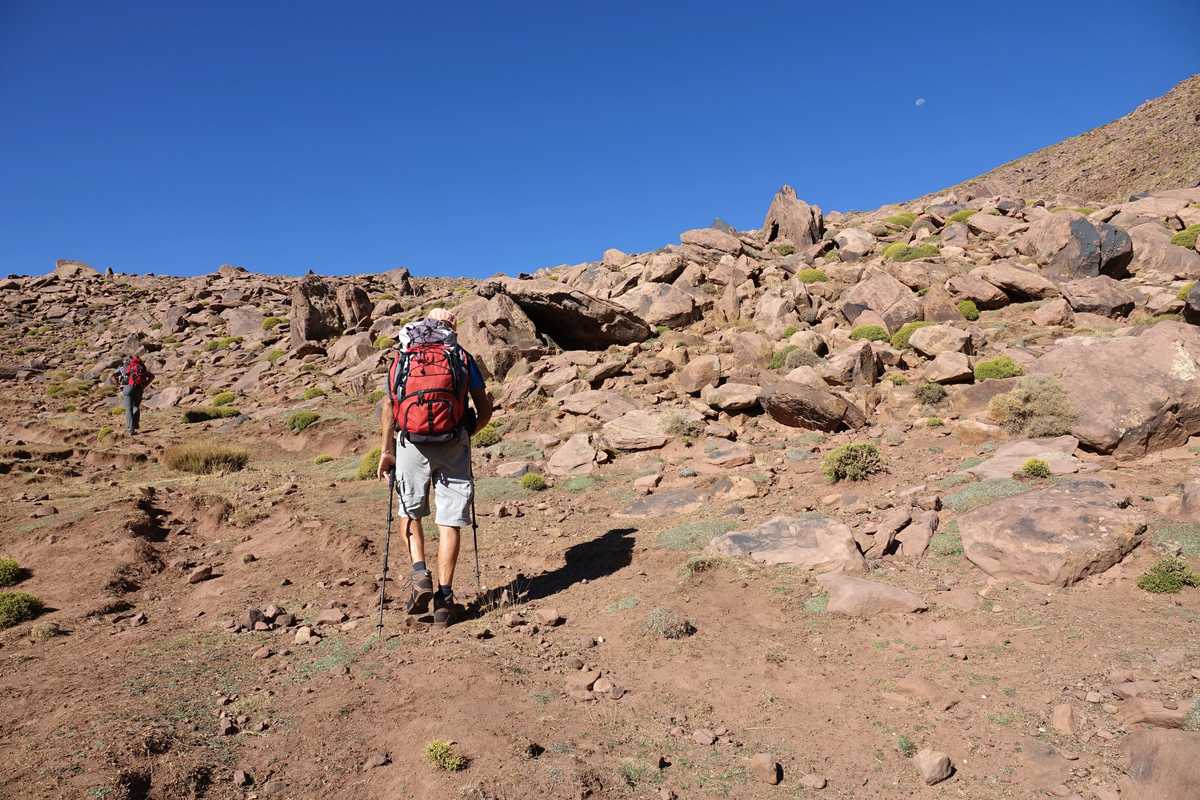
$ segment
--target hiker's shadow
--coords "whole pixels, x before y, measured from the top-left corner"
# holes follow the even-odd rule
[[[506,591],[510,600],[526,601],[544,599],[563,591],[575,584],[585,580],[592,581],[612,574],[631,564],[636,528],[617,528],[609,530],[597,538],[574,545],[566,550],[564,557],[565,562],[561,567],[530,577],[519,576],[508,585],[490,590],[472,603],[468,610],[468,616],[475,616],[504,602]]]

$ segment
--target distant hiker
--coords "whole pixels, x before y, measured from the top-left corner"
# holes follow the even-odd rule
[[[140,409],[144,390],[155,378],[138,356],[134,355],[126,358],[122,364],[110,378],[110,382],[120,387],[121,404],[126,413],[127,432],[132,436],[137,432],[140,422]]]
[[[382,441],[377,477],[383,480],[395,469],[395,492],[405,519],[404,530],[411,558],[413,590],[406,606],[407,614],[425,615],[432,599],[435,627],[446,627],[455,611],[452,585],[460,542],[460,528],[473,524],[474,483],[471,462],[471,436],[490,421],[494,407],[475,359],[457,343],[454,315],[444,309],[433,309],[425,319],[406,325],[400,335],[399,350],[389,370],[387,390],[390,401],[381,413]],[[429,488],[434,485],[439,533],[438,554],[438,589],[436,593],[425,560],[424,535],[421,518],[429,514]]]

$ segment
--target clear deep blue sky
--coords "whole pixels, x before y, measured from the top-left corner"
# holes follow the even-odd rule
[[[355,273],[407,265],[418,274],[477,276],[594,259],[607,247],[647,251],[719,216],[741,228],[758,226],[774,191],[785,181],[826,209],[872,208],[947,186],[1055,141],[1114,119],[1200,69],[1200,4],[1193,0],[1009,0],[1005,2],[637,3],[277,3],[0,1],[0,272],[41,273],[63,256],[122,271],[199,274],[229,262],[272,273]]]

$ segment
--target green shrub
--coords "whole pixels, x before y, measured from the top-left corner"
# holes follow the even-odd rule
[[[1190,569],[1186,561],[1176,556],[1170,556],[1161,559],[1152,566],[1148,571],[1138,578],[1137,584],[1139,588],[1152,593],[1177,593],[1185,587],[1193,587],[1200,586],[1200,576]]]
[[[914,331],[934,323],[927,321],[913,321],[906,323],[891,336],[890,341],[891,345],[897,349],[905,349],[909,348],[909,339]]]
[[[897,749],[904,758],[912,758],[916,753],[918,748],[916,746],[907,735],[900,735],[897,740]]]
[[[933,243],[923,243],[913,246],[900,242],[894,242],[886,247],[883,252],[884,259],[893,261],[902,262],[935,257],[939,254],[938,248]]]
[[[1198,236],[1200,236],[1200,224],[1194,224],[1175,234],[1170,240],[1172,244],[1191,249],[1195,249]]]
[[[20,581],[24,576],[24,572],[16,560],[9,558],[0,558],[0,587],[6,587],[14,585]]]
[[[275,327],[287,321],[286,319],[278,316],[268,316],[263,321],[261,325],[263,331],[272,331]]]
[[[662,607],[656,607],[649,612],[645,625],[647,631],[652,634],[663,638],[675,640],[686,638],[695,633],[696,629],[692,623],[680,614],[670,609]]]
[[[367,400],[372,404],[378,403],[386,394],[385,390],[381,389],[376,389],[369,393]]]
[[[211,405],[215,407],[227,406],[236,399],[236,394],[228,390],[217,392],[211,399]]]
[[[311,411],[304,410],[293,413],[289,416],[286,423],[288,428],[295,433],[299,433],[315,423],[320,419],[320,414]]]
[[[977,212],[975,209],[962,209],[950,215],[946,220],[947,223],[960,222],[964,222]]]
[[[443,740],[433,740],[426,745],[424,752],[425,758],[436,768],[443,771],[452,772],[461,771],[467,767],[468,763],[467,759],[456,752],[453,744]]]
[[[382,452],[381,448],[376,447],[361,457],[356,472],[356,480],[364,480],[375,479],[379,462]]]
[[[183,418],[184,422],[189,424],[238,416],[240,412],[238,409],[227,406],[220,406],[218,407],[200,407],[189,409],[184,412]]]
[[[495,424],[489,422],[475,433],[472,439],[472,445],[480,448],[492,446],[500,442],[502,438],[501,432]]]
[[[769,361],[768,368],[773,370],[777,370],[781,369],[785,366],[788,355],[800,348],[794,345],[787,345],[774,353]]]
[[[1006,478],[1001,478],[976,482],[967,485],[958,491],[945,497],[943,501],[946,507],[957,512],[966,512],[1002,499],[1019,495],[1030,491],[1033,485]]]
[[[249,453],[244,450],[209,442],[193,441],[169,447],[164,453],[163,459],[167,466],[175,470],[199,474],[208,474],[219,471],[238,471],[245,467],[249,460]]]
[[[907,377],[901,373],[897,372],[886,374],[885,379],[894,385],[897,386],[907,385],[908,381]]]
[[[43,610],[44,606],[41,600],[30,594],[23,592],[0,592],[0,630],[6,629],[34,618]]]
[[[520,484],[523,489],[530,491],[540,492],[549,488],[547,483],[542,475],[535,473],[527,473],[520,479]]]
[[[889,224],[904,228],[910,228],[917,218],[917,214],[906,211],[902,211],[884,218],[884,221]]]
[[[826,455],[822,461],[821,472],[834,483],[844,479],[856,481],[864,480],[870,475],[880,472],[883,468],[881,457],[877,447],[869,443],[851,443],[837,447]]]
[[[849,335],[852,340],[881,341],[886,341],[890,338],[888,332],[881,326],[872,324],[856,326]]]
[[[392,348],[396,343],[396,341],[392,336],[380,335],[374,340],[373,345],[375,349],[382,350],[386,350]]]
[[[239,336],[223,336],[207,342],[204,349],[209,352],[229,349],[235,344],[239,344],[243,341],[243,337]]]
[[[788,325],[783,332],[783,338],[786,339],[797,333],[799,329],[796,325]]]
[[[795,247],[790,244],[780,244],[773,247],[774,252],[780,256],[789,256],[795,253]]]
[[[939,417],[930,417],[926,419],[926,425],[929,427],[944,427],[944,421]]]
[[[915,395],[920,402],[926,405],[936,405],[946,398],[947,394],[947,390],[940,384],[933,382],[926,382],[917,389]]]
[[[269,363],[274,364],[286,355],[286,351],[278,348],[270,348],[264,355],[264,359],[268,361]]]
[[[989,403],[989,416],[1008,432],[1034,438],[1068,434],[1075,419],[1075,412],[1063,388],[1054,378],[1047,376],[1032,376],[1021,379],[1013,390],[993,397]]]
[[[97,442],[104,442],[113,432],[113,428],[108,425],[103,425],[97,432]]]
[[[824,282],[828,280],[827,274],[822,270],[818,268],[805,268],[797,271],[795,275],[798,281],[805,284]]]
[[[312,386],[305,389],[301,398],[306,401],[327,396],[327,392],[320,387]]]
[[[1050,468],[1046,461],[1035,458],[1029,458],[1022,466],[1020,471],[1023,476],[1031,478],[1047,479],[1053,476]]]
[[[980,312],[976,304],[973,300],[966,299],[961,301],[956,305],[959,312],[966,320],[971,321],[979,320]]]
[[[1023,372],[1023,368],[1007,356],[997,356],[997,357],[977,362],[974,368],[974,376],[977,381],[993,379],[1002,379],[1020,376]]]
[[[331,462],[335,460],[333,456],[326,454],[322,454],[317,456],[314,460],[314,465],[320,465]]]
[[[1186,301],[1188,296],[1196,284],[1196,281],[1191,281],[1182,286],[1177,293],[1176,298],[1181,301]]]

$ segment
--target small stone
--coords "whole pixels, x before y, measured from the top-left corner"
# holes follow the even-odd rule
[[[1103,701],[1103,697],[1099,691],[1089,691],[1085,697],[1086,702],[1094,704],[1098,704]]]
[[[262,646],[253,653],[252,658],[260,660],[270,658],[275,652],[268,646]]]
[[[590,691],[594,685],[601,677],[599,672],[592,670],[584,670],[568,676],[566,684],[569,691]]]
[[[213,576],[213,571],[211,565],[199,565],[190,572],[188,576],[188,583],[195,584],[209,579]]]
[[[552,627],[560,625],[564,620],[556,608],[550,607],[537,609],[535,616],[539,623]]]
[[[953,766],[949,756],[944,753],[925,748],[918,751],[913,759],[914,763],[926,785],[933,785],[945,780],[953,774]]]
[[[389,765],[391,762],[390,754],[383,752],[379,752],[372,755],[364,762],[363,769],[369,769],[383,767]]]
[[[701,728],[694,731],[691,738],[698,744],[707,746],[716,743],[717,736],[710,729]]]
[[[1052,729],[1061,735],[1068,736],[1073,736],[1076,731],[1074,710],[1070,704],[1063,703],[1055,706],[1052,710],[1050,718],[1050,724]]]
[[[312,628],[308,626],[301,626],[296,632],[293,640],[296,645],[304,645],[318,638],[314,634]]]
[[[809,773],[803,776],[799,781],[800,785],[804,788],[816,790],[824,789],[828,784],[827,779],[823,776]]]
[[[222,736],[230,736],[237,733],[237,729],[232,720],[226,719],[222,719],[218,721],[217,731],[217,735]]]
[[[338,608],[331,608],[323,611],[316,617],[315,624],[319,625],[326,624],[340,624],[348,618],[344,611]]]
[[[601,677],[595,682],[591,688],[596,694],[606,694],[611,692],[615,686],[611,679],[605,677]]]
[[[244,770],[239,769],[234,771],[232,781],[235,786],[248,786],[252,784],[253,780],[250,774]]]
[[[768,784],[775,785],[779,783],[782,770],[780,765],[770,753],[757,753],[750,758],[750,771],[755,779]]]

